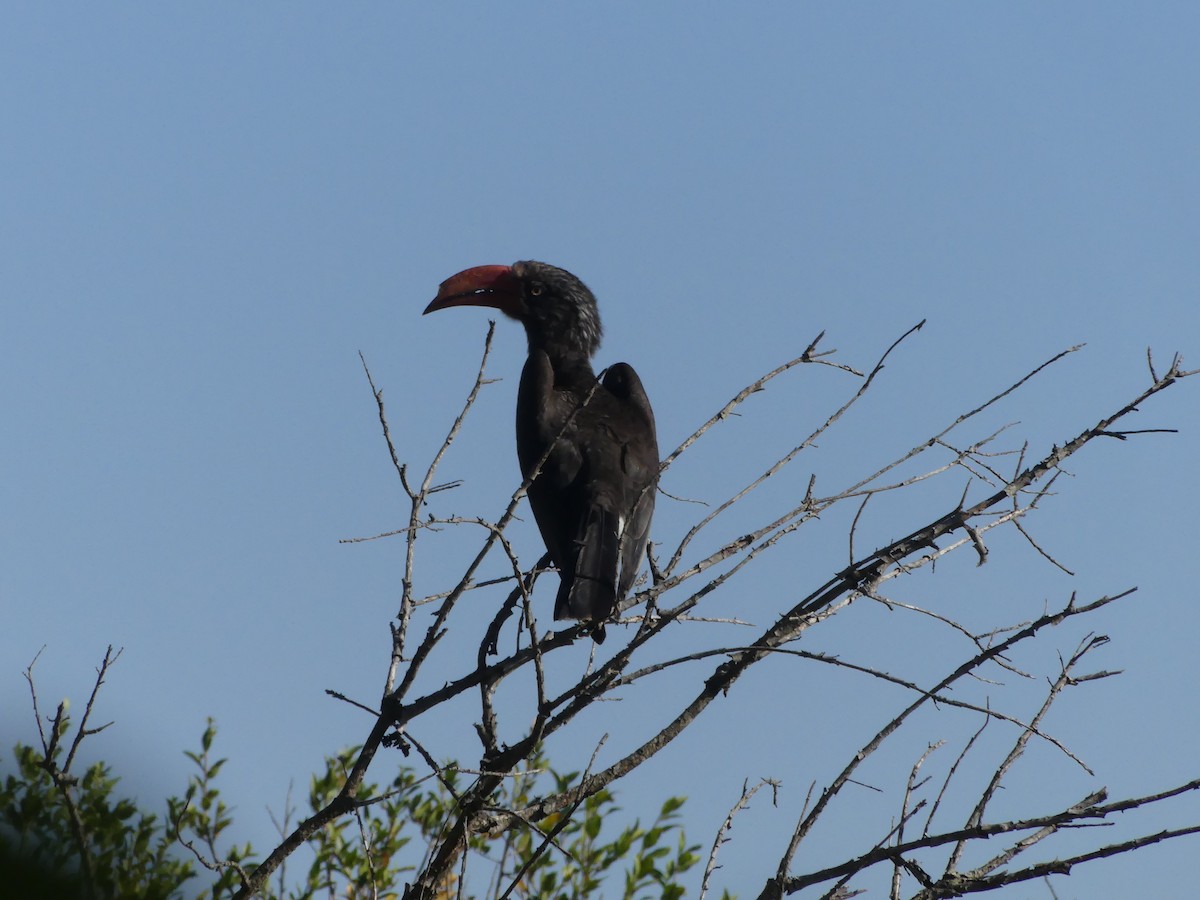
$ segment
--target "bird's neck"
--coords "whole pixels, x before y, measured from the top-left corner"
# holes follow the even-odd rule
[[[597,379],[589,358],[585,353],[570,350],[564,351],[551,347],[541,349],[547,354],[554,374],[554,385],[557,390],[589,391]]]
[[[598,319],[594,314],[584,315],[585,309],[573,307],[556,307],[548,310],[538,317],[528,317],[524,321],[530,356],[540,351],[546,354],[556,375],[556,383],[565,377],[573,381],[584,380],[590,385],[595,379],[590,360],[599,343],[600,328]]]

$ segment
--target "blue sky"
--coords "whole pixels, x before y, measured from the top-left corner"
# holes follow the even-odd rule
[[[1066,346],[1087,345],[997,410],[993,424],[1017,421],[1005,446],[1046,450],[1133,398],[1146,381],[1145,348],[1200,364],[1200,71],[1195,52],[1200,13],[1193,4],[500,5],[374,6],[264,4],[10,6],[0,33],[0,304],[0,382],[5,388],[0,490],[0,691],[4,745],[33,736],[22,670],[45,643],[37,671],[45,702],[83,697],[108,642],[126,648],[104,694],[102,715],[118,724],[90,744],[147,803],[180,785],[206,716],[214,716],[244,837],[265,848],[290,778],[301,787],[322,758],[366,734],[361,716],[323,696],[330,687],[371,702],[382,684],[402,562],[400,543],[338,544],[400,526],[405,512],[357,354],[362,351],[386,396],[401,454],[420,465],[437,446],[472,380],[487,323],[480,310],[419,316],[441,279],[467,266],[537,257],[576,271],[598,294],[608,334],[598,362],[632,361],[653,396],[663,448],[672,447],[743,385],[824,332],[842,361],[862,367],[922,318],[861,410],[727,528],[765,516],[816,472],[830,481],[886,463]],[[1029,527],[1077,575],[1067,578],[1014,536],[996,538],[987,567],[965,557],[896,586],[898,595],[966,618],[1020,620],[1077,591],[1083,599],[1139,585],[1139,594],[1088,624],[1114,637],[1101,664],[1126,674],[1065,699],[1054,725],[1098,772],[1093,781],[1035,753],[1007,795],[1027,804],[1107,783],[1114,795],[1158,789],[1196,776],[1194,535],[1200,394],[1187,382],[1148,404],[1134,427],[1178,427],[1180,432],[1091,447]],[[665,792],[688,794],[688,835],[706,844],[747,777],[783,780],[779,809],[758,801],[723,852],[725,887],[755,895],[774,866],[811,781],[826,781],[901,698],[819,668],[779,663],[751,676],[620,799],[631,815],[648,815]],[[853,387],[833,371],[806,369],[749,402],[740,417],[679,464],[663,486],[679,495],[715,502],[802,439]],[[510,418],[525,339],[511,322],[498,325],[490,385],[442,471],[465,482],[440,511],[497,516],[517,482]],[[843,564],[846,522],[832,519],[717,596],[711,612],[759,621]],[[903,631],[895,614],[857,605],[804,645],[914,675],[944,633]],[[1084,868],[1056,886],[1060,896],[1182,895],[1194,842]],[[609,731],[611,759],[659,721],[654,704],[633,703],[553,751],[564,770],[585,766],[596,734]],[[889,540],[941,514],[964,481],[881,504],[860,539]],[[926,740],[962,740],[978,723],[945,715],[928,719],[874,776],[893,793]],[[431,542],[422,585],[439,590],[470,547],[462,534]],[[654,539],[679,540],[696,508],[662,500]],[[479,746],[452,725],[428,738],[437,755],[473,760]],[[664,681],[662,701],[691,696],[708,669]],[[849,848],[856,808],[850,804],[821,847]],[[515,533],[532,561],[538,540],[528,522]],[[1041,649],[1069,651],[1081,634],[1063,632]]]

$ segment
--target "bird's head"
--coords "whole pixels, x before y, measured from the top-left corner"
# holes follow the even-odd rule
[[[544,349],[554,360],[582,354],[585,359],[589,359],[600,345],[602,329],[595,298],[590,290],[573,274],[557,267],[538,261],[521,261],[510,265],[485,265],[464,270],[442,282],[438,294],[425,310],[425,314],[448,307],[470,305],[495,308],[524,324],[531,349]]]

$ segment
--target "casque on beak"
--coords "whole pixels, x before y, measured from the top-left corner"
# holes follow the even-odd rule
[[[495,308],[514,319],[520,319],[525,311],[520,282],[509,265],[483,265],[463,270],[442,282],[437,295],[424,311],[424,314],[450,307],[471,305]]]

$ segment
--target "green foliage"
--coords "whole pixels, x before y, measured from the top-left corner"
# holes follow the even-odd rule
[[[421,822],[441,821],[427,808],[434,805],[427,796],[416,789],[417,780],[411,770],[403,768],[383,793],[373,784],[364,785],[363,795],[377,801],[331,823],[315,835],[309,843],[314,855],[304,887],[289,897],[305,900],[319,892],[331,891],[347,898],[372,897],[372,884],[379,886],[381,900],[396,896],[383,888],[402,884],[401,874],[414,868],[402,860],[401,852],[410,842],[411,836],[405,832],[414,825],[421,829]],[[326,771],[313,777],[309,799],[310,809],[316,812],[336,797],[357,755],[358,748],[350,748],[326,759]]]
[[[688,845],[678,818],[684,798],[668,798],[649,829],[634,821],[609,840],[601,840],[605,821],[616,821],[620,810],[611,792],[603,790],[585,799],[578,809],[568,809],[539,823],[537,830],[529,828],[510,833],[502,843],[500,875],[501,889],[520,874],[522,879],[514,895],[539,900],[592,896],[599,890],[603,879],[619,864],[625,864],[624,897],[628,899],[643,897],[683,898],[684,890],[675,878],[700,862],[697,845]],[[529,802],[542,786],[535,775],[515,779],[512,789],[497,805],[519,808]],[[565,791],[578,781],[579,773],[558,774],[538,755],[530,760],[531,769],[546,768],[555,794]]]
[[[239,846],[233,843],[224,851],[220,850],[223,834],[233,825],[229,808],[221,798],[215,780],[227,759],[212,759],[211,752],[216,733],[215,723],[209,718],[201,738],[201,752],[183,751],[197,769],[189,777],[187,789],[183,798],[172,797],[167,799],[168,819],[176,828],[179,843],[217,867],[218,874],[210,888],[197,896],[203,900],[232,896],[241,885],[239,867],[250,861],[253,851],[249,843]]]
[[[183,796],[167,798],[164,818],[140,810],[132,800],[116,797],[117,779],[105,763],[94,764],[79,778],[64,781],[82,825],[94,875],[90,889],[84,877],[78,841],[63,788],[57,787],[40,752],[20,743],[14,749],[16,768],[0,789],[0,830],[7,846],[0,849],[0,880],[9,885],[22,872],[36,872],[36,887],[23,892],[31,896],[118,898],[225,900],[241,886],[241,871],[252,871],[258,859],[251,845],[230,840],[236,825],[216,781],[226,761],[212,753],[217,729],[210,719],[201,737],[199,752],[184,751],[194,767]],[[464,897],[497,897],[511,888],[510,897],[544,900],[598,896],[603,883],[610,894],[621,884],[624,898],[684,897],[679,878],[700,861],[696,846],[688,844],[679,820],[683,798],[669,798],[648,827],[637,821],[616,827],[621,811],[610,791],[602,791],[537,823],[471,839]],[[317,897],[393,899],[453,815],[458,784],[465,776],[449,763],[434,777],[402,765],[387,785],[364,784],[357,799],[367,802],[318,831],[308,842],[307,870],[299,878],[280,875],[262,895],[270,900],[310,900]],[[519,809],[540,795],[568,790],[579,781],[579,773],[559,774],[539,753],[524,772],[506,780],[493,799],[496,809]],[[337,796],[356,757],[356,747],[327,758],[324,770],[313,777],[307,801],[314,812]],[[450,896],[461,887],[454,881],[443,886]],[[295,827],[288,810],[282,827]],[[61,744],[56,745],[54,763],[62,756]]]
[[[181,887],[194,873],[194,868],[177,856],[172,829],[152,813],[141,812],[131,800],[117,798],[114,793],[118,781],[105,763],[95,763],[69,785],[78,814],[80,829],[92,861],[95,894],[101,897],[141,898],[148,900],[181,896]],[[28,746],[19,743],[14,749],[16,772],[5,777],[0,793],[0,827],[6,847],[4,868],[21,872],[31,882],[57,887],[60,896],[88,896],[88,887],[82,874],[78,841],[67,804],[53,780],[44,756]],[[64,753],[61,741],[56,744],[50,763],[59,764]],[[69,725],[65,715],[62,721],[63,735]]]

